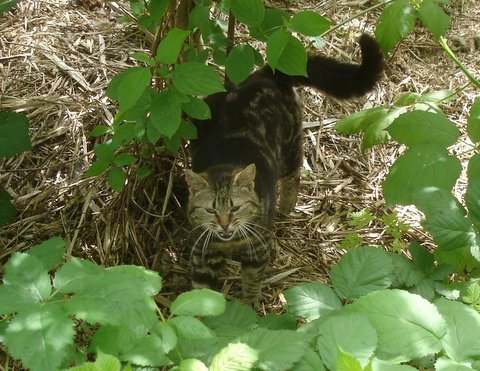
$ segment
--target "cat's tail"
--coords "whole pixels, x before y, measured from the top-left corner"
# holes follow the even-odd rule
[[[384,61],[383,54],[377,41],[372,37],[364,33],[359,40],[362,56],[362,60],[361,64],[352,64],[340,62],[332,58],[321,55],[309,54],[307,65],[307,71],[308,77],[296,76],[291,76],[288,78],[293,85],[299,86],[309,86],[320,90],[331,96],[343,99],[362,95],[371,90],[380,78],[384,68]],[[282,79],[286,77],[285,74]]]

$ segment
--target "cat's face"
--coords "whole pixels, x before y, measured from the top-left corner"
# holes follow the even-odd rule
[[[252,164],[243,169],[232,173],[211,175],[195,173],[189,170],[185,170],[185,176],[189,189],[190,194],[188,208],[188,216],[193,228],[199,228],[210,236],[214,236],[223,241],[228,241],[236,237],[250,235],[257,217],[261,212],[260,202],[254,190],[255,172],[255,165]]]

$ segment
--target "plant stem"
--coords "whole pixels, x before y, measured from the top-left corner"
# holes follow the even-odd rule
[[[342,22],[329,29],[319,36],[322,37],[333,32],[340,28],[346,24],[359,17],[378,8],[379,8],[393,2],[394,0],[388,0],[372,6],[358,13],[353,15],[353,16]]]
[[[480,81],[475,78],[472,74],[462,63],[456,56],[447,44],[445,39],[443,37],[439,37],[438,41],[441,46],[447,54],[457,65],[470,81],[477,89],[480,89]]]

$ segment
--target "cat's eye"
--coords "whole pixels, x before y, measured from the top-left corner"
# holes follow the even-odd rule
[[[208,209],[204,209],[208,212],[207,213],[211,214],[215,214],[216,213],[215,209],[211,208],[206,208]]]
[[[231,207],[231,212],[235,212],[239,210],[240,208],[240,206],[238,205],[236,206]]]

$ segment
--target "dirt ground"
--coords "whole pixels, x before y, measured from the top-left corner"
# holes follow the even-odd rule
[[[98,124],[109,125],[115,113],[115,106],[105,95],[106,87],[114,75],[136,63],[128,56],[135,51],[149,51],[145,35],[132,25],[115,23],[120,13],[114,2],[107,5],[84,0],[78,2],[62,0],[33,1],[25,0],[0,19],[0,109],[28,114],[33,150],[0,162],[0,184],[12,195],[18,214],[13,224],[0,229],[0,275],[9,256],[51,237],[60,236],[66,240],[69,255],[86,258],[107,266],[122,264],[138,264],[159,272],[166,281],[158,302],[167,305],[179,293],[188,289],[188,248],[185,243],[187,232],[183,211],[187,195],[180,169],[189,162],[185,150],[176,155],[156,156],[147,163],[155,169],[154,175],[141,182],[131,178],[122,193],[118,194],[106,186],[106,179],[85,179],[84,173],[94,159],[93,146],[102,140],[88,135]],[[391,246],[392,240],[380,218],[386,214],[380,185],[391,165],[404,149],[392,143],[361,151],[361,136],[341,136],[332,128],[337,120],[364,108],[391,104],[402,94],[410,91],[421,93],[440,89],[461,90],[469,81],[421,26],[417,28],[390,54],[384,78],[374,91],[360,99],[341,101],[307,90],[300,92],[305,102],[305,145],[304,172],[297,208],[289,217],[277,220],[275,246],[264,292],[264,311],[277,311],[282,309],[282,290],[300,282],[311,281],[329,283],[329,270],[342,254],[341,241],[356,228],[349,225],[350,213],[368,208],[377,218],[359,231],[364,243]],[[449,8],[453,23],[446,39],[453,45],[465,39],[465,47],[457,52],[459,59],[478,77],[480,54],[473,37],[480,35],[480,10],[476,0],[454,1]],[[345,61],[358,61],[359,52],[355,41],[362,31],[372,33],[379,14],[377,10],[356,18],[325,38],[323,52]],[[372,1],[328,1],[311,2],[275,2],[289,10],[314,9],[338,24],[376,3]],[[480,92],[469,86],[459,92],[458,98],[443,108],[464,134],[468,109]],[[405,242],[413,240],[428,243],[429,239],[420,226],[420,214],[410,207],[396,209],[400,218],[411,227],[404,236]],[[224,276],[224,293],[235,298],[239,289],[239,264],[231,261]],[[461,144],[451,150],[457,154],[462,153],[467,140],[464,136]],[[464,183],[461,179],[456,189],[460,192]]]

